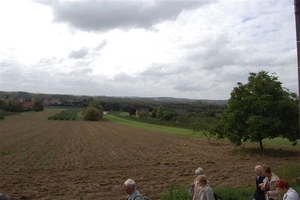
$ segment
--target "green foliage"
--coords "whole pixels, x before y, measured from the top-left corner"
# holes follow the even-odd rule
[[[148,130],[164,132],[169,133],[182,135],[184,136],[193,135],[193,133],[190,129],[180,128],[170,127],[166,126],[154,125],[153,124],[137,122],[124,117],[111,115],[112,114],[107,114],[109,115],[105,115],[105,119],[109,120],[113,122],[123,124],[123,125],[135,127],[144,129]],[[140,121],[139,119],[145,120],[144,119],[150,120],[154,120],[156,119],[148,118],[141,118],[131,117],[131,119],[134,119]],[[157,120],[155,121],[159,121],[161,120]]]
[[[250,73],[247,84],[238,83],[238,86],[233,89],[229,100],[221,119],[216,126],[214,132],[220,138],[226,137],[237,146],[240,146],[244,141],[259,142],[261,151],[263,149],[262,142],[263,139],[268,138],[272,139],[280,136],[288,139],[295,144],[297,142],[299,127],[299,118],[298,99],[295,93],[289,93],[287,89],[283,88],[277,77],[270,75],[264,71],[257,73]]]
[[[98,109],[94,107],[88,107],[85,112],[84,115],[84,120],[91,121],[98,121],[102,118],[99,117],[102,116],[100,113],[99,109]]]
[[[283,167],[276,171],[276,173],[280,178],[285,180],[289,182],[291,185],[300,187],[300,169],[299,171],[300,166],[300,162],[299,161],[287,165]]]
[[[211,118],[216,117],[216,115],[214,111],[212,110],[209,110],[205,111],[203,115],[205,116],[203,117],[213,117]]]
[[[196,132],[205,131],[209,131],[207,132],[211,133],[214,127],[215,119],[211,118],[199,118],[198,120],[193,122],[193,123],[190,124],[190,128],[194,131]]]
[[[43,105],[41,100],[38,100],[34,102],[34,108],[33,106],[34,111],[43,111],[44,110]]]
[[[245,148],[241,147],[243,148],[236,148],[232,150],[232,154],[237,155],[242,155],[245,157],[253,156],[258,155],[264,157],[279,157],[288,159],[289,157],[298,155],[298,153],[290,150],[287,150],[279,148],[280,149],[266,148],[262,153],[259,148]]]
[[[103,108],[100,102],[101,101],[90,101],[89,105],[88,106],[87,110],[90,110],[88,111],[93,113],[91,113],[86,114],[88,113],[85,112],[84,118],[86,121],[88,117],[89,119],[90,118],[90,120],[91,121],[97,121],[99,120],[102,119],[103,115]],[[99,112],[99,114],[94,113],[93,112],[95,112],[91,110],[93,109],[89,109],[91,107],[96,108]],[[95,118],[93,119],[95,120],[91,120],[93,117],[91,118],[90,117],[93,115],[94,115]],[[96,119],[97,118],[96,115],[99,115],[99,119],[97,120]],[[86,119],[86,115],[88,115],[87,118]]]
[[[59,113],[52,116],[48,117],[48,120],[73,120],[73,121],[77,119],[77,112],[78,112],[80,111],[70,110],[65,110],[63,111],[62,111]]]
[[[182,186],[178,189],[175,188],[174,185],[171,185],[169,191],[163,194],[160,198],[160,200],[175,200],[192,199],[189,197],[188,190],[188,189]]]
[[[178,115],[177,113],[165,110],[164,112],[163,110],[163,115],[161,119],[167,121],[171,121],[173,118],[175,121],[175,117],[179,116]]]
[[[4,111],[11,112],[21,112],[23,111],[23,107],[21,103],[15,100],[11,99],[7,102],[7,103],[3,101],[0,102],[1,107],[0,109]]]
[[[142,111],[139,113],[139,117],[143,118],[144,117],[149,117],[149,113],[145,111]]]
[[[215,192],[218,196],[218,199],[223,200],[247,200],[252,199],[253,193],[254,192],[253,187],[246,188],[242,188],[224,187],[215,187],[213,188],[214,194]]]
[[[159,106],[157,110],[156,117],[156,118],[161,119],[163,117],[164,113],[163,107],[161,106]]]
[[[0,120],[4,120],[5,119],[4,114],[4,113],[1,109],[0,112]]]

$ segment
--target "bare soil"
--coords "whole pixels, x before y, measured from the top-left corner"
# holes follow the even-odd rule
[[[74,121],[60,121],[46,120],[57,111],[47,110],[43,112],[27,113],[11,116],[0,122],[0,193],[7,193],[11,199],[105,199],[111,200],[116,199],[125,199],[126,195],[122,188],[123,182],[129,177],[136,181],[138,190],[144,195],[149,196],[154,200],[159,199],[162,193],[168,192],[170,185],[177,187],[182,186],[187,188],[195,177],[194,172],[196,168],[200,166],[204,169],[212,187],[219,185],[243,187],[254,185],[254,178],[253,167],[258,164],[271,164],[273,171],[286,164],[299,160],[300,150],[296,148],[285,149],[295,152],[292,156],[282,157],[269,157],[264,155],[245,153],[235,153],[233,145],[228,142],[181,136],[159,132],[143,130],[106,121],[96,122]],[[252,148],[258,146],[254,144],[243,147]]]

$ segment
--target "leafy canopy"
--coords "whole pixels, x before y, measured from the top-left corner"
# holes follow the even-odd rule
[[[229,100],[221,119],[217,124],[214,131],[217,136],[221,138],[226,137],[237,146],[240,146],[244,141],[259,142],[261,151],[262,149],[263,151],[262,140],[266,138],[271,138],[281,137],[289,139],[295,145],[297,142],[299,130],[299,115],[298,98],[295,93],[290,93],[287,89],[282,87],[282,83],[278,81],[278,77],[271,75],[264,71],[257,73],[251,72],[247,84],[238,83],[231,93],[231,97]]]
[[[103,108],[100,102],[98,101],[92,101],[94,100],[90,101],[88,106],[86,110],[84,112],[84,119],[90,121],[100,121],[98,120],[102,119],[103,115]]]

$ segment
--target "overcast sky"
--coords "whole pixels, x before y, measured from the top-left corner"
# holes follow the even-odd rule
[[[270,75],[275,72],[283,86],[298,94],[297,59],[294,5],[294,0],[200,0],[196,1],[182,0],[112,0],[102,1],[78,0],[74,1],[42,0],[33,1],[25,0],[0,0],[0,91],[23,91],[37,93],[108,96],[172,97],[195,99],[228,99],[233,88],[239,82],[246,83],[250,72],[268,71]]]

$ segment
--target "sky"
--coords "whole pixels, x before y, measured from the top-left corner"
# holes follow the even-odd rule
[[[36,93],[128,97],[167,97],[197,99],[229,100],[231,92],[238,82],[247,83],[250,72],[266,71],[271,75],[277,76],[283,87],[298,94],[298,79],[297,56],[294,5],[293,0],[176,0],[78,0],[74,1],[48,0],[0,0],[0,91],[22,91]]]

